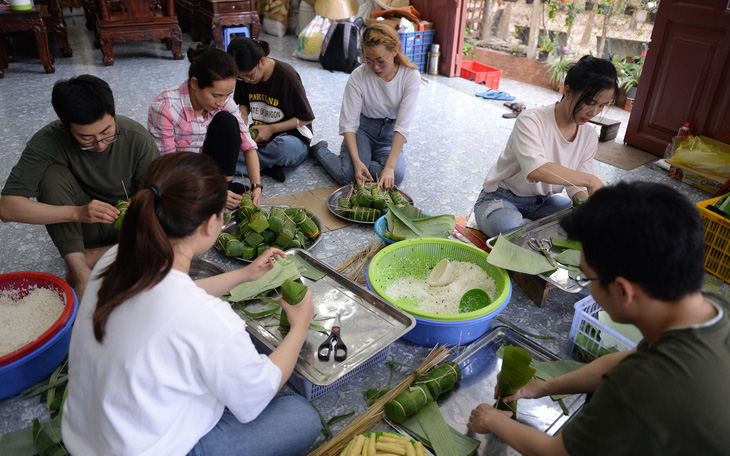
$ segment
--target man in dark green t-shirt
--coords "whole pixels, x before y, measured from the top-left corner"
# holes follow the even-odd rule
[[[705,247],[703,225],[695,207],[680,194],[664,185],[637,182],[620,184],[599,190],[583,205],[560,221],[569,238],[580,241],[582,246],[580,284],[589,288],[593,297],[615,322],[634,324],[645,337],[634,350],[606,355],[569,374],[544,382],[534,379],[514,395],[503,398],[504,402],[558,394],[593,393],[585,408],[554,437],[509,418],[509,413],[498,411],[489,404],[482,404],[472,411],[468,427],[478,433],[494,433],[523,454],[544,455],[730,455],[727,438],[730,433],[730,390],[726,384],[730,376],[730,308],[723,300],[701,293]]]
[[[119,214],[115,204],[132,196],[147,165],[160,154],[152,137],[143,126],[128,118],[115,115],[113,94],[108,84],[95,76],[82,75],[55,83],[52,94],[52,104],[59,119],[45,126],[30,139],[5,184],[0,199],[0,218],[4,222],[16,222],[45,225],[53,241],[70,269],[70,279],[80,299],[94,263],[106,248],[86,249],[90,245],[109,245],[116,242],[119,232],[112,226]]]

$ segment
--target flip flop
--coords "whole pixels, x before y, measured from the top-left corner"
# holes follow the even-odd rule
[[[509,101],[513,100],[517,97],[512,96],[505,92],[499,91],[491,90],[486,92],[481,93],[477,93],[476,96],[488,99],[500,100]]]
[[[526,109],[526,107],[523,103],[515,101],[511,103],[507,102],[503,103],[503,105],[511,109],[516,112],[520,112]]]
[[[519,111],[514,111],[509,113],[505,113],[501,116],[504,118],[507,118],[512,119],[518,117],[520,113]]]

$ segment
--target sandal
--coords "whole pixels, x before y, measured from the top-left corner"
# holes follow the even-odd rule
[[[523,103],[515,101],[510,103],[508,102],[503,103],[503,105],[511,109],[516,112],[520,112],[526,109],[526,107]]]
[[[485,92],[481,93],[477,93],[476,96],[481,97],[487,99],[510,101],[515,99],[515,97],[510,95],[505,92],[492,90]]]
[[[513,119],[519,116],[520,112],[521,111],[515,111],[511,112],[502,114],[503,119],[504,118]]]

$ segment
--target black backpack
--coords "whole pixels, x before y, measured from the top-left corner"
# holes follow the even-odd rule
[[[359,31],[363,24],[362,18],[358,18],[354,21],[345,20],[343,21],[333,21],[323,41],[321,50],[319,60],[323,68],[332,71],[341,71],[350,73],[360,65],[359,56],[360,34]]]

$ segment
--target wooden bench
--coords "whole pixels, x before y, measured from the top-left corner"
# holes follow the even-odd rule
[[[601,117],[599,116],[588,121],[590,123],[601,126],[600,127],[599,141],[604,142],[612,140],[616,138],[621,122],[617,120]]]

